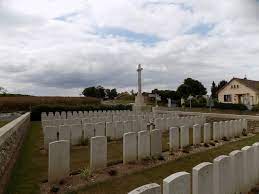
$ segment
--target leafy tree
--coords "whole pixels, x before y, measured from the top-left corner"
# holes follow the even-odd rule
[[[83,92],[82,93],[84,96],[93,97],[104,99],[105,98],[110,99],[114,99],[118,94],[116,89],[114,88],[110,90],[111,89],[105,89],[105,88],[101,86],[96,86],[98,87],[91,87],[85,88]]]
[[[118,96],[117,90],[114,88],[113,89],[109,90],[111,89],[105,89],[106,97],[109,99],[113,99]]]
[[[227,84],[229,83],[225,80],[221,80],[223,81],[220,81],[217,87],[217,92],[221,89]]]
[[[3,95],[7,94],[7,90],[5,88],[0,86],[0,94],[5,94]]]
[[[211,92],[212,98],[217,98],[217,94],[218,88],[213,80],[211,88]]]
[[[161,97],[161,101],[165,103],[166,103],[168,98],[172,98],[170,99],[175,100],[181,99],[180,98],[176,92],[177,91],[169,90],[161,90],[156,89],[152,90],[152,93],[155,94],[155,93],[159,95]]]
[[[191,95],[194,96],[200,96],[208,94],[206,89],[203,85],[202,83],[197,80],[195,80],[191,78],[188,78],[184,80],[184,83],[179,86],[177,90],[178,95],[182,97],[186,98]]]

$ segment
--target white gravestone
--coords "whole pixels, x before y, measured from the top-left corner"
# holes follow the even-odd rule
[[[129,132],[131,133],[125,133],[123,136],[123,163],[125,164],[129,162],[136,161],[137,159],[137,133],[133,132]]]
[[[59,182],[60,180],[69,176],[70,168],[70,145],[69,141],[65,141],[64,140],[60,141],[56,141],[49,144],[49,150],[48,174],[48,182],[50,183]]]
[[[123,123],[124,122],[119,121],[115,122],[115,133],[116,139],[119,139],[123,137],[123,132],[124,128]]]
[[[57,139],[58,127],[56,126],[47,126],[46,128],[45,126],[44,139],[44,148],[47,149],[49,148],[49,143],[56,141],[57,141]]]
[[[180,145],[180,138],[179,140],[180,136],[179,129],[178,127],[171,127],[169,130],[169,143],[170,151],[177,150],[179,149]]]
[[[106,136],[112,138],[110,139],[115,139],[116,138],[115,129],[115,124],[112,122],[106,122]]]
[[[124,133],[133,132],[132,128],[134,127],[132,126],[132,124],[133,126],[132,121],[124,121]]]
[[[251,148],[250,146],[246,146],[241,149],[242,153],[243,165],[243,182],[241,191],[244,192],[248,192],[251,188],[252,184],[251,177],[251,173],[250,175],[252,169],[249,161],[250,159]]]
[[[90,138],[95,136],[94,124],[90,123],[87,123],[83,125],[84,137],[84,139],[90,139]]]
[[[127,194],[161,194],[161,186],[155,183],[151,183],[151,184],[144,185],[135,189],[132,191]]]
[[[146,130],[147,131],[142,131],[138,132],[138,160],[140,160],[147,157],[150,157],[150,132]]]
[[[193,124],[193,144],[196,145],[201,143],[201,126],[199,124],[195,124],[194,126]]]
[[[217,122],[213,122],[213,140],[216,141],[214,140],[219,140],[220,138],[220,134],[219,123]]]
[[[97,122],[99,123],[95,123],[95,136],[106,136],[105,131],[105,122]]]
[[[191,177],[190,173],[184,172],[179,172],[174,174],[173,174],[169,176],[163,180],[163,194],[191,194]]]
[[[72,128],[68,125],[63,125],[59,126],[59,140],[66,140],[70,142],[71,140],[71,132],[70,128]]]
[[[74,145],[80,145],[82,140],[82,136],[83,132],[82,125],[71,125],[71,144]]]
[[[107,137],[101,136],[91,137],[90,152],[90,167],[91,171],[97,170],[100,169],[106,168],[107,164]]]
[[[209,123],[205,123],[204,126],[203,141],[205,143],[209,143],[211,139],[211,124]]]
[[[180,129],[180,145],[181,149],[182,149],[187,146],[189,145],[189,128],[188,128],[184,126],[183,125]]]
[[[220,156],[219,156],[213,160],[213,172],[214,176],[213,178],[214,182],[213,187],[214,185],[214,194],[218,193],[223,194],[227,194],[231,193],[231,174],[230,157],[228,156],[222,155]]]
[[[196,166],[192,169],[192,194],[213,194],[213,164],[208,162],[204,162]]]
[[[243,183],[243,170],[242,165],[243,167],[242,152],[239,150],[234,150],[236,151],[232,151],[229,155],[230,156],[231,170],[231,179],[230,179],[232,182],[231,187],[232,185],[232,193],[239,193],[241,190],[241,186]]]
[[[158,129],[155,129],[150,131],[150,139],[151,151],[150,149],[151,156],[160,156],[162,153],[162,131]]]

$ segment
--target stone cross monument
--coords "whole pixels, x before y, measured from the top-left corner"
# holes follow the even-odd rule
[[[142,94],[142,84],[141,71],[144,69],[141,67],[141,63],[140,65],[139,63],[137,71],[138,73],[138,93],[141,94]]]
[[[138,73],[138,93],[136,97],[135,98],[135,104],[133,105],[138,106],[143,106],[145,105],[144,100],[144,98],[142,94],[142,82],[141,73],[143,69],[139,63],[137,71]]]

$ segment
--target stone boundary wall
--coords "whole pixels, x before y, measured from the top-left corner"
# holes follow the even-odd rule
[[[246,119],[250,121],[259,121],[259,116],[247,115],[242,115],[230,114],[212,113],[208,113],[194,112],[176,111],[169,111],[157,110],[156,108],[155,113],[162,114],[168,114],[166,113],[172,114],[172,113],[176,115],[189,116],[198,116],[211,117],[218,118],[235,119]]]
[[[30,123],[30,113],[26,113],[11,122],[0,128],[0,194],[3,193],[5,187],[10,177],[12,169],[14,166],[17,158],[19,154],[20,149],[26,134],[28,127],[29,129]]]
[[[164,179],[162,186],[156,183],[148,184],[137,188],[127,193],[130,194],[145,194],[149,193],[156,194],[179,194],[177,193],[186,194],[216,194],[239,193],[248,193],[258,183],[259,179],[259,169],[258,165],[259,159],[258,155],[259,153],[259,143],[255,143],[251,146],[244,146],[241,150],[237,150],[233,151],[227,155],[221,155],[214,159],[212,163],[208,162],[204,162],[193,167],[191,174],[186,172],[178,172],[171,175]]]

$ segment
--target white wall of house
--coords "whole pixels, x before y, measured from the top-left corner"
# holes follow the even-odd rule
[[[247,87],[239,82],[235,80],[232,80],[227,86],[218,93],[218,98],[219,102],[224,103],[231,103],[236,104],[240,103],[250,105],[255,105],[259,103],[259,95],[253,90]]]

